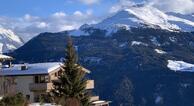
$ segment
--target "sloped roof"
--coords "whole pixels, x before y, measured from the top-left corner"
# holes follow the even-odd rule
[[[45,63],[38,63],[30,64],[26,64],[28,68],[26,69],[28,70],[21,70],[21,66],[25,65],[23,64],[16,64],[9,68],[2,68],[0,72],[0,75],[3,76],[13,76],[26,75],[30,75],[43,74],[47,74],[60,68],[62,64],[63,63],[57,62],[49,62]],[[84,68],[83,67],[83,71],[87,72],[85,73],[90,73],[90,71]]]
[[[1,54],[0,55],[0,60],[12,60],[13,58],[13,57]]]

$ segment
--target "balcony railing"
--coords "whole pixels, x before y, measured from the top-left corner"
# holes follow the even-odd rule
[[[94,80],[87,80],[86,89],[94,89]]]
[[[29,89],[32,91],[50,91],[53,87],[53,83],[32,83],[29,85]],[[94,80],[87,80],[86,89],[94,89]]]
[[[51,83],[32,83],[29,85],[29,89],[32,91],[48,91],[52,89],[53,84]]]

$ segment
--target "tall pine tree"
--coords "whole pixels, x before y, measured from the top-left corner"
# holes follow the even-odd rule
[[[55,100],[60,104],[63,106],[89,106],[89,97],[87,92],[85,88],[86,88],[86,80],[84,79],[85,75],[85,72],[83,71],[81,66],[77,64],[78,58],[76,54],[75,49],[72,42],[70,36],[66,47],[66,56],[62,66],[61,67],[61,75],[59,76],[59,80],[55,82],[53,82],[54,86],[53,92]]]

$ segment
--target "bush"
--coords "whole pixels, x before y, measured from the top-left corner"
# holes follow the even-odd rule
[[[0,106],[25,106],[26,105],[26,101],[25,98],[24,98],[22,93],[18,93],[18,94],[11,96],[7,96],[3,97],[1,101],[0,102]]]

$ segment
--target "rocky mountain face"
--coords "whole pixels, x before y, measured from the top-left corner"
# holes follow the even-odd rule
[[[95,80],[96,94],[101,96],[105,99],[113,101],[112,106],[130,106],[132,101],[135,106],[194,106],[193,100],[194,96],[194,32],[194,24],[193,15],[184,15],[176,13],[165,13],[153,7],[141,5],[142,6],[131,6],[133,7],[121,11],[97,24],[88,25],[86,24],[82,26],[77,30],[66,31],[57,33],[42,33],[28,42],[23,46],[9,54],[16,58],[16,63],[22,63],[26,62],[30,63],[37,62],[60,61],[65,54],[65,48],[67,37],[67,35],[72,35],[75,47],[79,55],[79,63],[93,72],[88,76]]]
[[[114,33],[110,36],[106,36],[104,30],[97,29],[92,31],[89,36],[74,36],[73,39],[76,49],[79,55],[79,63],[93,72],[88,76],[95,80],[95,94],[102,96],[104,99],[111,100],[113,106],[117,106],[121,105],[125,106],[129,106],[129,102],[133,101],[134,106],[180,106],[194,106],[193,102],[194,94],[194,74],[192,72],[194,61],[194,34],[189,32],[172,32],[170,31],[152,28],[130,28],[130,30],[125,29],[121,29]],[[65,48],[68,32],[61,32],[57,33],[42,33],[28,42],[23,46],[10,54],[17,59],[15,62],[19,63],[26,62],[30,63],[37,62],[60,61],[65,54]],[[133,89],[126,89],[127,84],[125,84],[126,78],[130,80],[133,85]],[[124,97],[116,97],[119,95],[123,95]],[[124,99],[126,97],[130,97],[130,99]],[[180,67],[175,69],[174,66]]]
[[[23,43],[21,39],[22,38],[20,38],[16,35],[10,30],[5,29],[0,27],[0,52],[3,53],[7,53],[13,51],[23,45]]]

